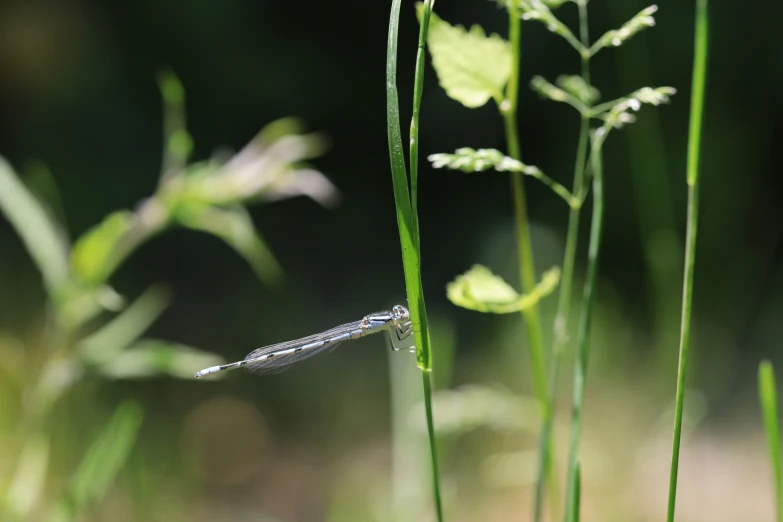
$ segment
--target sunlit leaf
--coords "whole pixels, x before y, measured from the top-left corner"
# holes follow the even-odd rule
[[[171,295],[167,288],[161,285],[154,285],[147,290],[124,311],[99,329],[82,340],[77,347],[83,359],[93,365],[113,358],[125,348],[138,339],[160,315],[170,303]]]
[[[145,339],[136,343],[112,359],[105,362],[99,368],[100,373],[108,377],[119,379],[145,378],[160,374],[167,374],[175,377],[187,379],[194,378],[194,373],[201,369],[221,364],[224,360],[215,354],[180,344],[161,340]]]
[[[491,97],[499,103],[503,100],[503,91],[511,72],[512,51],[509,43],[495,33],[488,37],[480,26],[474,25],[469,31],[460,25],[452,26],[432,13],[430,21],[427,42],[432,58],[432,62],[441,86],[449,96],[470,108],[482,107]],[[421,17],[421,4],[417,8],[417,12]]]
[[[114,267],[114,263],[111,257],[120,241],[131,228],[133,217],[132,213],[128,211],[117,211],[107,216],[103,221],[86,232],[75,242],[71,256],[71,265],[75,277],[82,283],[92,288],[106,282]]]
[[[459,276],[452,282],[447,285],[447,297],[453,304],[471,310],[488,313],[507,313],[518,312],[535,305],[538,301],[552,292],[559,282],[560,272],[559,267],[554,267],[547,271],[533,291],[522,296],[502,279],[483,266],[475,265],[471,270]]]
[[[266,284],[277,284],[283,276],[283,271],[269,248],[256,230],[251,218],[247,211],[242,207],[222,208],[195,205],[183,206],[174,217],[178,222],[187,227],[214,235],[222,239],[244,257],[254,270],[259,278]]]
[[[104,431],[95,439],[72,477],[63,508],[74,517],[85,509],[90,503],[102,498],[125,463],[135,442],[143,417],[143,411],[136,402],[127,401],[119,405]]]
[[[24,185],[7,162],[0,157],[0,209],[11,223],[21,238],[31,256],[41,271],[46,287],[51,294],[57,294],[67,285],[69,278],[68,255],[68,247],[59,226],[53,222],[43,207]]]

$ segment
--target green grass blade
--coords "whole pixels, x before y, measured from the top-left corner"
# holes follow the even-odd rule
[[[673,437],[667,517],[667,522],[674,522],[679,458],[684,402],[684,393],[687,361],[690,345],[690,332],[693,282],[695,271],[695,253],[698,224],[698,179],[699,157],[706,76],[707,48],[708,42],[707,0],[696,0],[696,22],[692,93],[690,119],[687,168],[688,200],[684,282],[683,286],[682,315]]]
[[[397,47],[401,0],[393,0],[390,17],[387,51],[387,69],[386,73],[387,99],[387,131],[395,201],[408,303],[415,332],[416,352],[417,362],[423,373],[423,381],[428,431],[431,453],[433,495],[439,522],[443,522],[443,515],[439,484],[435,434],[432,420],[430,372],[432,368],[432,361],[429,334],[420,270],[420,259],[418,233],[418,220],[413,214],[405,164],[401,133],[398,95],[396,85]],[[415,96],[420,102],[422,85],[421,72],[417,68],[416,90],[420,92]],[[431,12],[431,4],[427,2],[422,19],[427,19]],[[422,29],[428,24],[422,23]],[[426,31],[423,36],[426,40]]]
[[[574,515],[578,494],[578,454],[581,429],[582,413],[590,346],[591,321],[596,282],[600,248],[603,217],[603,177],[601,149],[606,133],[593,138],[590,157],[593,174],[593,211],[589,244],[587,272],[583,289],[582,308],[577,342],[578,350],[573,389],[573,405],[567,476],[565,518],[566,522],[575,522]]]
[[[777,522],[783,522],[783,459],[781,455],[781,446],[774,371],[772,365],[769,361],[763,361],[759,367],[758,379],[759,395],[770,454],[770,458],[773,470],[776,504]]]

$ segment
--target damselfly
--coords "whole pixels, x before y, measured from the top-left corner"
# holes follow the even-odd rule
[[[404,306],[396,305],[389,311],[377,312],[366,316],[361,320],[335,327],[327,331],[300,339],[259,348],[249,353],[244,360],[207,368],[196,373],[194,377],[199,378],[212,374],[243,367],[254,373],[260,374],[281,372],[295,363],[313,356],[329,352],[345,341],[359,338],[381,331],[388,331],[393,350],[411,349],[415,348],[413,330],[409,312]]]

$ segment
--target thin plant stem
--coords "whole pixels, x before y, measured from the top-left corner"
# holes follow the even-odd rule
[[[688,199],[685,264],[685,271],[683,285],[682,312],[674,424],[668,503],[667,522],[673,522],[675,513],[678,470],[684,403],[684,393],[687,362],[690,345],[690,335],[693,283],[695,272],[695,253],[698,225],[698,207],[699,157],[706,77],[707,48],[708,44],[707,0],[697,0],[695,33],[693,76],[689,132],[687,170]]]
[[[572,416],[566,491],[565,522],[575,522],[574,512],[576,508],[579,468],[578,451],[581,428],[582,412],[586,382],[586,376],[589,358],[592,310],[597,276],[603,216],[603,176],[601,150],[608,129],[601,127],[593,138],[590,158],[593,177],[593,211],[589,244],[586,277],[583,289],[582,306],[578,337],[578,352],[574,379]]]
[[[425,412],[428,428],[430,450],[433,472],[432,471],[433,492],[438,522],[443,522],[444,518],[439,483],[437,456],[436,439],[433,427],[431,388],[431,372],[423,371],[422,376],[424,395]]]
[[[409,189],[401,133],[399,103],[396,82],[398,34],[401,0],[392,0],[387,47],[387,66],[386,75],[387,97],[387,129],[394,194],[408,303],[414,328],[417,363],[423,374],[423,383],[432,470],[432,486],[438,521],[443,522],[443,514],[439,484],[435,434],[432,418],[430,373],[432,369],[432,362],[429,333],[420,269],[420,253],[418,233],[418,219],[412,209],[417,207]],[[423,78],[423,60],[419,68],[417,59],[417,68],[414,98],[420,102]],[[427,1],[423,13],[422,28],[427,28],[431,11],[431,3]],[[418,181],[416,175],[412,170],[412,185]],[[412,150],[417,150],[418,145],[412,144]],[[426,29],[422,37],[426,40]],[[418,163],[412,163],[412,169]]]
[[[503,117],[509,156],[517,160],[522,160],[518,132],[517,115],[521,53],[521,15],[517,2],[509,2],[509,36],[512,52],[511,72],[507,86],[505,99],[500,105],[500,111]],[[513,198],[521,285],[525,293],[532,292],[536,287],[534,259],[530,237],[523,173],[511,173],[511,187]],[[541,407],[542,421],[548,417],[547,406],[547,382],[544,357],[544,344],[538,306],[537,304],[521,311],[526,322],[530,352],[533,385]],[[544,466],[552,468],[551,448],[545,448],[543,455]],[[552,479],[553,491],[556,481],[553,474]]]
[[[776,505],[776,522],[783,522],[783,459],[781,455],[781,445],[774,371],[772,365],[769,361],[764,361],[759,365],[758,378],[759,396],[770,455],[773,474]]]
[[[551,465],[546,462],[551,458],[557,385],[563,354],[568,338],[567,334],[568,318],[571,306],[572,288],[581,209],[582,205],[570,208],[563,263],[563,270],[560,285],[557,310],[554,323],[553,347],[549,372],[546,414],[540,435],[539,456],[539,464],[534,507],[534,522],[540,522],[543,517],[543,507],[547,477]],[[589,113],[581,112],[580,132],[577,147],[572,194],[580,194],[583,190],[589,132]],[[579,4],[580,38],[583,46],[589,46],[589,36],[586,3],[580,0]],[[590,55],[582,55],[582,77],[588,86],[590,83]],[[552,519],[556,518],[556,514],[552,513]]]
[[[519,9],[515,2],[511,2],[509,8],[509,37],[512,49],[512,68],[507,87],[505,100],[501,103],[500,110],[504,120],[507,144],[509,156],[517,160],[521,160],[521,156],[517,125],[517,114],[521,49],[521,21]],[[513,197],[521,284],[525,293],[530,292],[536,287],[534,261],[530,236],[523,173],[511,173],[511,185]],[[528,308],[522,312],[526,320],[530,348],[533,384],[543,412],[546,407],[547,386],[543,352],[543,337],[537,305]]]

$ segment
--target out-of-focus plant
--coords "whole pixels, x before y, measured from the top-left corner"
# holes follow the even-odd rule
[[[153,236],[178,225],[220,237],[243,257],[264,284],[280,283],[283,271],[245,209],[249,204],[304,195],[327,207],[337,203],[338,191],[325,176],[305,163],[325,152],[325,139],[317,134],[303,134],[301,122],[287,118],[267,125],[247,146],[225,161],[212,160],[189,163],[192,140],[185,126],[184,89],[173,73],[165,71],[158,77],[164,103],[164,153],[162,173],[155,193],[140,203],[134,211],[116,211],[69,244],[62,224],[56,221],[44,202],[29,190],[5,160],[0,159],[0,209],[15,228],[42,275],[48,299],[46,307],[49,321],[40,347],[27,347],[28,351],[38,350],[39,356],[26,358],[0,357],[0,372],[19,388],[23,448],[18,448],[12,476],[0,482],[2,520],[24,520],[47,511],[42,499],[53,441],[46,418],[60,399],[82,379],[93,376],[111,379],[146,377],[161,374],[191,379],[194,369],[219,364],[221,358],[211,353],[166,340],[143,338],[144,333],[168,306],[171,296],[164,286],[155,284],[129,305],[109,284],[113,273],[139,246]],[[95,438],[69,482],[59,496],[62,500],[47,517],[58,520],[72,520],[103,496],[130,453],[143,417],[141,406],[128,401],[118,406],[102,433]]]
[[[758,376],[758,390],[764,424],[768,442],[773,479],[776,509],[776,522],[783,522],[783,458],[781,454],[781,446],[775,378],[773,366],[769,361],[764,361],[759,365]]]
[[[572,423],[565,512],[566,521],[578,519],[579,475],[578,446],[589,346],[591,307],[595,286],[603,213],[602,148],[610,131],[634,121],[634,114],[645,104],[660,105],[676,91],[669,87],[640,89],[622,98],[599,104],[600,93],[590,81],[590,59],[603,49],[621,45],[641,30],[654,25],[655,5],[644,9],[619,29],[608,31],[591,45],[588,36],[587,0],[572,0],[579,10],[579,38],[553,13],[553,9],[572,2],[547,0],[501,0],[509,15],[509,42],[497,35],[487,36],[478,25],[467,30],[460,26],[452,26],[433,15],[427,42],[440,83],[447,95],[469,108],[481,106],[493,98],[505,123],[508,155],[489,149],[460,148],[453,154],[436,154],[429,157],[435,167],[446,167],[467,172],[493,170],[512,173],[521,279],[525,295],[520,296],[513,288],[482,267],[476,267],[449,285],[447,295],[454,304],[477,311],[499,313],[521,310],[527,322],[534,389],[540,402],[543,421],[534,520],[541,521],[546,480],[552,467],[552,426],[554,414],[556,384],[567,335],[580,213],[587,191],[587,181],[592,177],[593,213],[577,343],[579,349],[575,374]],[[537,75],[530,86],[543,97],[569,104],[579,112],[581,127],[577,148],[573,187],[570,191],[535,167],[522,163],[516,118],[520,60],[520,23],[523,19],[543,22],[548,29],[566,40],[577,52],[581,61],[581,76],[559,76],[555,85]],[[551,270],[537,286],[528,228],[523,176],[530,176],[542,182],[567,203],[570,212],[557,312],[554,324],[554,339],[548,375],[545,368],[543,343],[537,310],[537,302],[553,289]],[[599,124],[591,130],[591,121]]]

